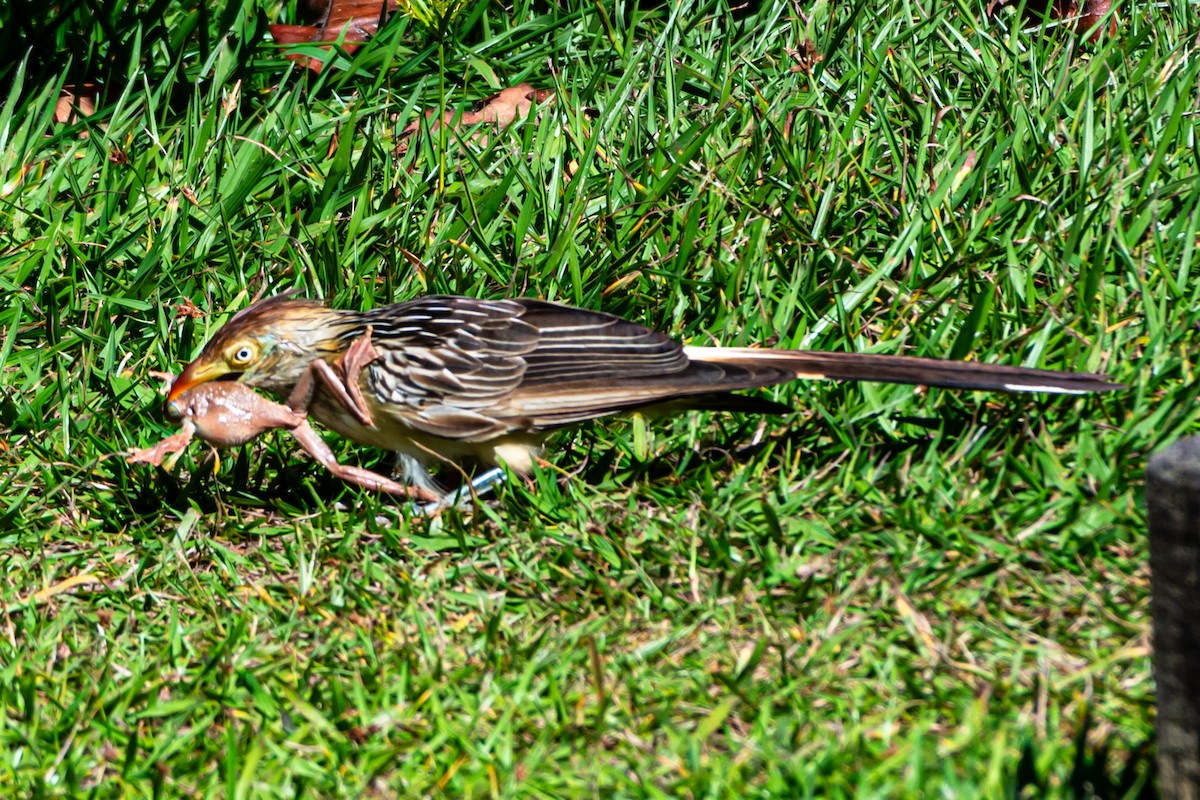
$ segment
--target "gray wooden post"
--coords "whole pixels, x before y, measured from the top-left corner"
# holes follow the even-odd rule
[[[1165,800],[1200,800],[1200,437],[1181,440],[1148,460],[1146,488],[1150,527],[1151,602],[1157,703],[1158,758],[1160,793]]]

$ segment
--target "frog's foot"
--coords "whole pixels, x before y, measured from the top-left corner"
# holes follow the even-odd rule
[[[368,326],[362,336],[352,342],[339,359],[340,368],[342,373],[342,382],[351,401],[351,410],[359,420],[370,427],[375,427],[360,386],[360,378],[363,368],[381,356],[372,344],[373,327]]]
[[[433,501],[438,499],[438,495],[419,487],[403,484],[363,468],[340,464],[327,444],[305,420],[290,431],[304,450],[338,478],[374,491],[380,491],[421,501]]]
[[[189,420],[185,420],[183,426],[180,431],[166,438],[149,448],[135,448],[126,454],[126,463],[146,463],[156,466],[160,466],[166,456],[182,451],[189,445],[196,431],[195,425]]]

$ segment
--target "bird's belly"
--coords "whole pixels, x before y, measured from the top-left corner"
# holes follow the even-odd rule
[[[317,392],[309,409],[310,415],[324,426],[357,443],[386,450],[396,451],[412,457],[427,465],[441,461],[457,462],[469,458],[493,466],[503,463],[519,473],[532,472],[533,459],[541,452],[544,436],[524,433],[509,433],[484,441],[467,441],[436,436],[416,430],[391,416],[379,413],[372,413],[373,426],[364,425],[343,409],[337,401],[324,392]]]

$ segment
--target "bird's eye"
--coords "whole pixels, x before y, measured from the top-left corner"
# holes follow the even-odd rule
[[[243,344],[230,352],[229,359],[232,365],[238,367],[246,366],[252,362],[255,356],[255,349],[249,344]]]

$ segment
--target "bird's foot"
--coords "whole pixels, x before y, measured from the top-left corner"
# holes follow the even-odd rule
[[[424,503],[414,503],[412,510],[416,513],[431,516],[436,515],[449,508],[462,507],[470,504],[473,499],[492,490],[496,485],[506,480],[506,472],[499,468],[493,468],[474,477],[471,482],[435,501]]]

